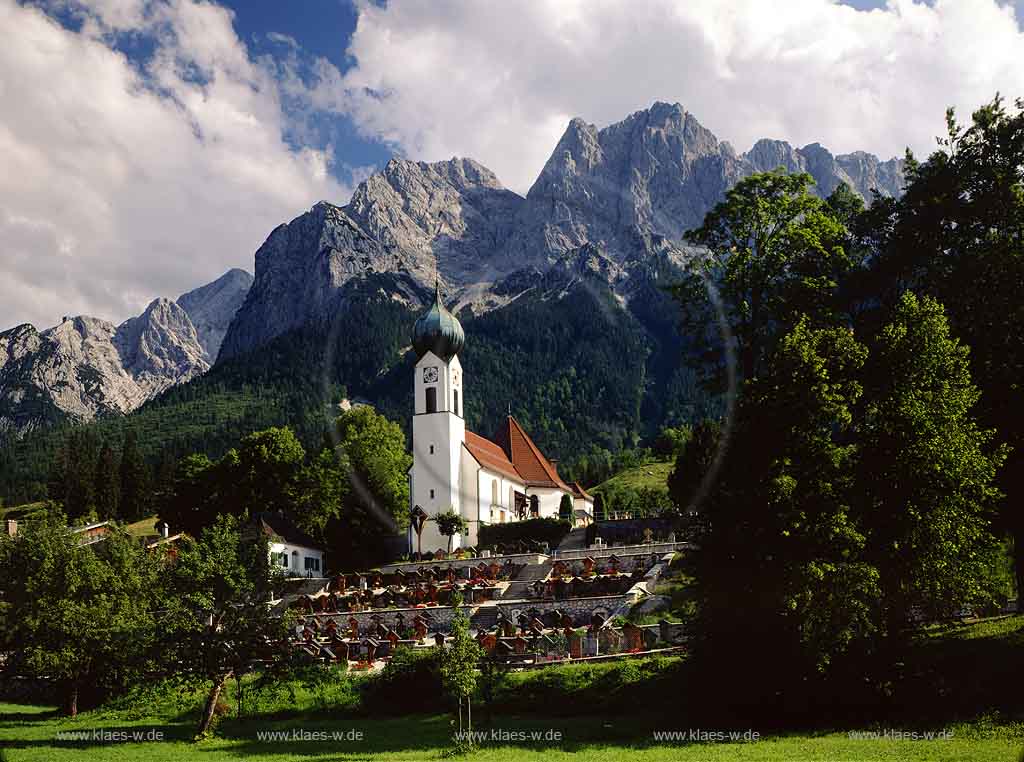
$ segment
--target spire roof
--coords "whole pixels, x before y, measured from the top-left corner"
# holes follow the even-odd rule
[[[434,304],[416,321],[413,330],[413,345],[418,357],[423,357],[429,350],[446,362],[456,355],[465,344],[465,335],[460,322],[445,306],[441,297],[439,279],[435,278]]]

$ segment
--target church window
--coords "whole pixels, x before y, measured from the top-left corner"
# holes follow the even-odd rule
[[[426,413],[433,413],[437,412],[437,387],[425,388],[426,396]]]
[[[456,415],[460,415],[459,402],[459,394],[458,390],[454,390],[453,394],[454,398],[453,410]]]
[[[435,495],[435,493],[434,489],[431,489],[430,492],[430,498],[433,499],[434,499]]]
[[[498,482],[495,478],[492,482],[492,505],[499,505],[499,497]]]
[[[429,454],[433,455],[435,452],[435,448],[433,444],[432,443],[429,447]]]

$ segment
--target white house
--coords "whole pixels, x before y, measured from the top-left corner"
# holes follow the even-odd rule
[[[544,456],[513,416],[509,415],[490,440],[466,429],[463,413],[465,381],[458,355],[466,339],[461,325],[442,303],[438,287],[432,307],[416,321],[413,332],[413,346],[418,358],[414,371],[413,463],[410,469],[410,510],[418,506],[431,518],[452,509],[468,522],[468,533],[453,538],[452,548],[477,545],[480,526],[538,517],[558,517],[562,496],[568,494],[573,501],[575,524],[584,525],[593,518],[593,498],[577,485],[568,485],[561,478],[554,463]],[[447,548],[448,541],[428,517],[418,543],[424,552]],[[417,550],[416,538],[411,536],[412,550]]]
[[[268,537],[270,557],[273,565],[281,570],[286,577],[322,577],[326,573],[325,552],[316,546],[315,541],[277,513],[259,513],[253,518],[257,529]]]

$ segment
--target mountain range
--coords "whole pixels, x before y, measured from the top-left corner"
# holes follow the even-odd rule
[[[843,182],[864,198],[901,193],[904,162],[859,152],[835,156],[817,143],[797,149],[782,141],[763,139],[742,155],[716,137],[678,104],[657,103],[603,129],[573,118],[525,198],[505,188],[490,170],[466,157],[428,164],[397,158],[360,184],[344,207],[324,202],[273,230],[255,254],[255,277],[237,269],[173,301],[157,298],[141,315],[118,326],[91,317],[68,318],[44,332],[23,324],[0,334],[0,429],[21,434],[50,424],[127,413],[149,401],[159,406],[168,389],[187,383],[193,393],[267,383],[283,390],[300,377],[325,390],[343,387],[404,420],[407,410],[408,329],[438,282],[467,329],[466,378],[480,384],[477,397],[467,388],[466,414],[470,423],[485,430],[512,406],[545,450],[578,454],[585,443],[612,449],[634,442],[649,427],[698,415],[702,406],[681,357],[674,305],[661,287],[679,276],[690,253],[680,240],[744,176],[777,168],[811,173],[823,197]],[[309,391],[289,414],[312,403]]]
[[[0,333],[0,429],[22,433],[50,423],[90,421],[97,416],[128,413],[172,387],[207,372],[218,354],[223,337],[254,279],[243,270],[231,270],[210,284],[186,293],[174,301],[164,298],[154,299],[141,314],[118,325],[92,316],[64,317],[58,325],[40,332],[28,323]]]

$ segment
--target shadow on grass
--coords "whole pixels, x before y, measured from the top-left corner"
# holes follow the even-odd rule
[[[55,709],[39,712],[8,712],[0,713],[0,728],[21,723],[53,719],[59,716],[59,712]]]

